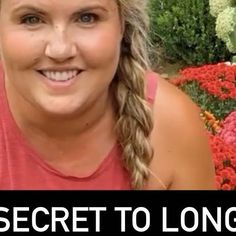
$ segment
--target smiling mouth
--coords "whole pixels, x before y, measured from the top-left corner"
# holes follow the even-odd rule
[[[73,70],[57,71],[42,70],[38,71],[39,73],[48,79],[52,81],[61,82],[63,82],[74,79],[74,78],[82,72],[82,70],[72,69]]]

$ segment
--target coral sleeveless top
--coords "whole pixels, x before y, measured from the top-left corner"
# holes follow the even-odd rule
[[[79,177],[64,175],[43,161],[37,153],[32,149],[16,124],[9,109],[6,94],[2,69],[0,70],[0,86],[0,189],[3,190],[127,190],[131,189],[130,176],[124,168],[121,161],[121,149],[117,144],[113,147],[100,165],[91,175],[83,177]],[[150,103],[153,101],[155,94],[157,81],[156,80],[157,75],[151,72],[147,74],[148,84],[147,99]]]

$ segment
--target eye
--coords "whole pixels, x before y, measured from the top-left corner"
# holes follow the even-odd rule
[[[42,23],[42,20],[40,19],[41,18],[35,15],[25,15],[27,16],[23,16],[21,19],[21,23],[29,25],[34,25]]]
[[[79,17],[79,22],[82,23],[87,24],[91,24],[95,22],[98,18],[98,16],[96,14],[92,13],[81,13]]]

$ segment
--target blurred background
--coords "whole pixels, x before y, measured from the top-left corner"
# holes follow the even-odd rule
[[[236,190],[236,0],[149,0],[148,10],[151,18],[150,27],[151,57],[153,70],[183,91],[201,108],[201,116],[205,124],[206,130],[208,132],[216,173],[216,185],[219,190]]]

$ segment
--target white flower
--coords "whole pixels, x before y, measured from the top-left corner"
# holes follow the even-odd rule
[[[235,52],[236,50],[236,33],[235,35],[236,27],[236,8],[232,7],[228,7],[225,9],[220,13],[219,14],[216,20],[216,33],[217,37],[224,41],[226,44],[226,45],[230,52]]]
[[[219,13],[223,11],[226,8],[230,6],[231,6],[232,0],[209,0],[210,12],[211,15],[215,17],[217,17]]]
[[[224,41],[228,39],[230,33],[232,33],[235,29],[236,23],[234,19],[236,19],[236,9],[232,7],[227,7],[226,9],[221,12],[218,16],[216,20],[216,31],[217,35],[220,39],[224,40]]]

